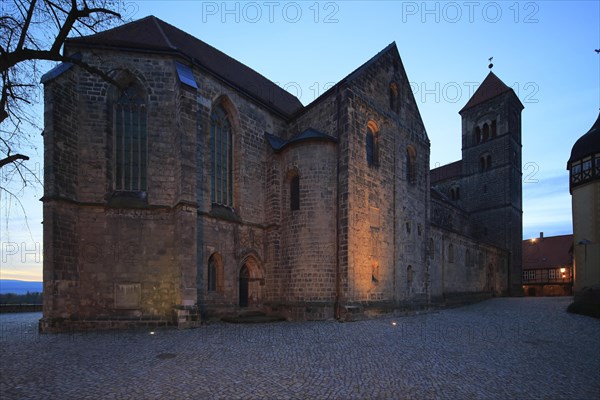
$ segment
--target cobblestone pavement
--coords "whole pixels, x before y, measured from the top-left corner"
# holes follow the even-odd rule
[[[459,399],[600,399],[600,320],[564,312],[572,298],[558,298],[500,298],[464,307],[405,317],[388,316],[354,323],[322,322],[288,322],[256,325],[210,324],[194,330],[160,330],[151,335],[150,331],[38,335],[37,328],[38,313],[0,315],[0,398],[5,399],[139,399],[209,399],[263,398],[282,399],[423,399],[436,398]]]

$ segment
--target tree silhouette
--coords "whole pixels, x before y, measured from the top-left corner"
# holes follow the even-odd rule
[[[133,4],[117,0],[1,0],[0,5],[0,71],[1,79],[0,102],[0,168],[4,182],[0,182],[0,191],[4,191],[16,198],[4,183],[19,179],[24,186],[39,180],[38,176],[24,163],[30,158],[27,154],[34,150],[33,135],[41,132],[39,118],[33,110],[33,105],[39,103],[39,84],[42,71],[49,69],[48,61],[67,62],[74,64],[113,83],[112,79],[103,71],[87,64],[79,59],[62,54],[61,50],[67,38],[71,36],[92,34],[113,26],[122,21],[122,14]]]

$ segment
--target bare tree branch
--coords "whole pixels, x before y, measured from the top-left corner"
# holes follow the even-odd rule
[[[0,17],[0,193],[7,193],[9,199],[22,195],[24,187],[41,185],[41,180],[28,164],[39,146],[38,136],[42,125],[39,111],[31,106],[41,102],[40,79],[43,73],[52,67],[51,62],[66,62],[75,65],[113,85],[118,84],[110,75],[110,71],[103,70],[102,64],[90,65],[83,60],[67,54],[63,54],[61,50],[69,37],[92,34],[114,26],[123,21],[119,11],[124,9],[125,0],[0,0],[2,11]]]
[[[29,160],[29,157],[21,154],[14,154],[16,155],[12,155],[0,160],[0,168],[7,164],[14,162],[18,160]]]

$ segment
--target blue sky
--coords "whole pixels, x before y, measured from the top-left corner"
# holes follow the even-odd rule
[[[488,72],[488,58],[493,56],[495,74],[515,90],[525,107],[522,113],[524,238],[536,237],[541,230],[547,236],[571,233],[571,204],[565,167],[572,145],[596,120],[600,103],[600,56],[593,51],[600,48],[600,1],[459,1],[455,2],[417,1],[340,1],[332,2],[298,1],[215,2],[211,1],[154,1],[129,2],[123,11],[129,18],[136,19],[152,14],[188,32],[249,66],[298,96],[307,105],[330,85],[338,81],[392,42],[396,42],[431,142],[431,167],[443,165],[461,158],[461,121],[458,112]],[[0,278],[41,279],[41,188],[26,188],[20,195],[27,212],[28,228],[22,210],[5,196],[0,199],[0,239],[2,243],[0,262]],[[34,168],[41,169],[42,143],[32,161]]]

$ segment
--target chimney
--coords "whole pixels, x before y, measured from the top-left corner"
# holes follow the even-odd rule
[[[543,239],[544,237],[544,233],[542,232],[540,232],[540,239]]]

